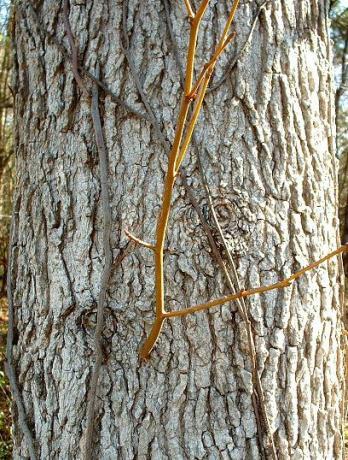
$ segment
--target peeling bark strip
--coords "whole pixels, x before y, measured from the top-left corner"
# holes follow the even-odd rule
[[[100,277],[104,266],[103,217],[98,205],[100,193],[98,159],[88,98],[79,98],[71,66],[72,57],[64,26],[63,2],[35,2],[38,20],[27,2],[22,2],[16,22],[15,90],[16,94],[16,132],[19,209],[16,246],[10,248],[14,314],[13,363],[28,425],[36,440],[37,458],[81,458],[79,443],[86,420],[86,396],[90,383],[90,367],[93,359]],[[213,205],[242,287],[268,285],[285,278],[337,246],[334,156],[329,150],[332,141],[329,46],[325,0],[269,1],[259,14],[254,2],[242,2],[236,18],[236,50],[242,50],[257,15],[249,53],[243,53],[223,85],[208,95],[197,126],[197,144],[205,155],[204,165]],[[259,459],[262,455],[254,410],[253,363],[249,355],[248,335],[235,305],[167,321],[149,365],[139,365],[136,350],[148,334],[153,317],[153,260],[147,248],[120,259],[120,269],[111,271],[104,331],[106,364],[100,374],[95,409],[94,457],[99,459],[246,458]],[[166,12],[161,1],[129,1],[125,24],[123,2],[71,2],[69,17],[71,32],[79,46],[79,74],[88,80],[100,63],[103,80],[103,133],[109,157],[111,212],[115,229],[111,234],[111,250],[117,255],[127,242],[123,229],[132,229],[152,242],[166,167],[166,138],[171,145],[181,94],[176,64],[164,26]],[[264,402],[279,459],[343,457],[340,427],[343,377],[340,338],[338,271],[336,262],[332,261],[295,282],[291,289],[248,298],[248,308],[257,351],[256,365],[264,392]],[[177,187],[173,194],[170,229],[165,245],[166,293],[171,311],[226,295],[223,273],[212,261],[206,236],[185,191]],[[207,9],[197,49],[197,69],[215,46],[232,2],[222,1]],[[167,10],[181,61],[189,32],[187,1]],[[209,222],[208,204],[192,154],[184,160],[186,180],[205,219]],[[28,445],[15,414],[14,459],[30,457]],[[141,98],[120,44],[126,27],[129,53],[143,93]],[[224,53],[216,68],[216,81],[223,77],[231,58]],[[144,114],[144,96],[155,117]],[[159,139],[156,121],[166,136]],[[222,248],[221,257],[227,266],[227,253]],[[120,109],[117,99],[132,111]]]

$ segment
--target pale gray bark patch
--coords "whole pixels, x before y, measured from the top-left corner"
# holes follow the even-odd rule
[[[40,31],[28,8],[16,21],[16,87],[17,197],[21,197],[17,228],[18,240],[12,251],[12,276],[16,334],[14,353],[18,381],[39,458],[80,458],[79,444],[86,421],[86,396],[92,370],[97,303],[103,259],[100,180],[88,98],[79,94],[70,65],[55,45]],[[326,2],[277,0],[268,4],[261,13],[248,52],[244,53],[224,85],[209,95],[196,132],[207,176],[236,263],[241,283],[246,288],[277,281],[333,249],[337,244],[335,159],[331,147],[332,134],[329,45],[326,24]],[[153,319],[153,257],[141,247],[124,259],[120,268],[113,271],[109,290],[105,333],[106,359],[101,373],[96,412],[99,437],[95,438],[95,456],[100,459],[259,458],[256,423],[251,400],[252,385],[245,332],[233,305],[167,323],[149,363],[140,364],[137,353]],[[341,458],[342,359],[338,263],[334,259],[285,290],[248,300],[258,352],[258,365],[279,459]],[[140,237],[153,242],[167,157],[152,125],[117,106],[107,95],[101,105],[109,164],[113,228],[111,242],[114,259],[127,241],[123,229],[138,229]],[[172,140],[181,92],[178,71],[168,38],[162,1],[129,1],[127,28],[133,60],[156,116],[168,139]],[[166,297],[170,308],[177,309],[220,296],[226,288],[221,272],[211,259],[207,242],[198,219],[182,187],[176,187],[167,246],[175,250],[166,256]],[[93,70],[99,61],[102,79],[132,107],[145,112],[121,49],[122,2],[71,2],[70,23],[86,68]],[[227,2],[212,2],[203,24],[199,47],[199,65],[208,57],[227,10]],[[41,23],[65,45],[62,2],[37,2]],[[186,49],[188,25],[183,4],[171,3],[171,20],[182,60]],[[258,7],[254,2],[244,1],[238,10],[236,48],[243,46]],[[193,154],[185,162],[190,185],[194,188],[203,210],[207,204]],[[28,457],[27,443],[19,429],[15,414],[15,459]],[[233,52],[233,47],[222,59],[215,75],[219,80]]]

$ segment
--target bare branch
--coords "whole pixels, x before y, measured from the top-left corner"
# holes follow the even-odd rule
[[[264,0],[262,4],[259,7],[255,15],[247,38],[239,52],[237,54],[230,62],[227,66],[222,77],[208,89],[207,93],[213,92],[219,88],[226,80],[228,76],[231,72],[244,53],[247,47],[250,45],[255,27],[258,20],[260,16],[261,11],[266,7],[266,4],[271,0]]]
[[[241,291],[235,294],[228,295],[214,300],[178,311],[167,312],[163,315],[168,318],[185,316],[189,314],[207,310],[241,298],[245,298],[253,295],[260,294],[273,290],[288,287],[297,279],[307,272],[317,267],[321,264],[337,255],[348,252],[348,244],[347,244],[326,255],[324,257],[300,270],[288,278],[268,286],[261,286],[259,287]]]
[[[236,33],[231,33],[230,35],[220,40],[220,42],[210,61],[203,68],[200,76],[194,90],[191,89],[191,91],[187,97],[190,98],[193,96],[193,91],[196,92],[198,88],[198,97],[194,107],[192,115],[188,125],[187,131],[175,164],[175,170],[178,171],[185,157],[189,145],[191,141],[192,135],[200,113],[205,95],[214,69],[217,61],[223,52],[234,37]],[[238,5],[238,0],[234,3]]]
[[[196,52],[197,41],[199,28],[204,14],[206,10],[210,0],[203,0],[194,17],[191,22],[190,35],[188,50],[187,55],[187,59],[185,79],[185,95],[187,96],[191,92],[192,86],[193,77],[194,69],[194,64]]]
[[[149,249],[154,250],[155,248],[156,247],[152,244],[146,242],[138,238],[132,234],[127,230],[125,230],[126,235],[132,240],[136,243]]]
[[[145,351],[149,354],[153,348],[158,338],[164,318],[166,314],[164,302],[164,266],[163,262],[164,250],[164,241],[166,236],[171,205],[172,194],[176,179],[179,167],[185,156],[196,123],[201,109],[206,90],[216,63],[226,45],[231,40],[228,36],[229,29],[234,17],[239,0],[235,0],[225,26],[224,30],[212,59],[205,74],[199,89],[199,95],[194,108],[192,116],[188,124],[187,132],[181,147],[181,144],[192,99],[190,95],[192,89],[192,85],[197,43],[198,33],[202,18],[210,1],[208,0],[203,0],[190,24],[190,36],[187,54],[185,80],[184,96],[182,100],[177,122],[173,144],[169,155],[168,168],[165,179],[161,210],[157,220],[155,249],[154,253],[155,257],[155,284],[156,318],[151,331],[142,348],[141,355],[144,359],[146,356]]]

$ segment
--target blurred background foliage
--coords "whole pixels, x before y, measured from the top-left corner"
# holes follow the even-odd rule
[[[7,265],[7,247],[9,235],[11,208],[11,201],[14,178],[14,159],[12,130],[13,108],[13,99],[11,91],[11,35],[10,31],[11,25],[11,10],[9,6],[9,1],[0,1],[0,460],[6,460],[11,458],[11,419],[10,408],[11,402],[9,385],[4,370],[5,351],[7,323],[6,281]]]
[[[11,442],[10,395],[8,383],[4,372],[5,346],[7,316],[6,295],[7,248],[9,233],[11,210],[11,200],[15,174],[12,132],[13,106],[13,100],[11,86],[11,0],[0,0],[0,460],[11,459]],[[330,5],[331,29],[331,36],[333,44],[336,91],[335,96],[337,145],[336,155],[339,161],[339,210],[341,238],[344,243],[348,241],[348,64],[348,0],[331,0]],[[348,277],[348,257],[345,261],[346,276]],[[346,291],[348,295],[348,282]]]
[[[7,264],[7,244],[9,233],[9,226],[11,210],[11,200],[13,184],[14,170],[14,161],[12,135],[13,101],[10,78],[11,70],[11,59],[10,32],[11,23],[9,14],[8,3],[0,1],[0,297],[4,296],[6,292],[6,281],[5,283]]]
[[[330,13],[331,19],[331,34],[334,50],[334,63],[336,90],[335,97],[336,125],[336,147],[339,164],[338,178],[339,180],[339,208],[340,232],[342,243],[348,243],[348,0],[333,0],[331,3]],[[346,452],[346,458],[348,459],[348,365],[347,357],[348,350],[346,340],[345,344],[346,358],[346,417],[345,430]],[[346,278],[345,289],[345,298],[344,319],[346,331],[348,328],[348,258],[346,254],[343,258]]]
[[[341,238],[344,243],[348,242],[348,4],[347,0],[335,0],[331,2],[331,35],[334,48],[334,62],[336,89],[335,99],[336,121],[336,136],[337,156],[339,160],[339,211]],[[345,270],[347,276],[348,274],[348,258],[345,258]]]

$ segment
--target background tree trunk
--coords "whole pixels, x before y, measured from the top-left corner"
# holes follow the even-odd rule
[[[80,459],[80,443],[86,419],[86,397],[93,365],[95,318],[103,263],[102,222],[98,160],[90,113],[90,102],[75,83],[71,65],[52,38],[70,48],[64,31],[63,2],[45,0],[33,2],[39,21],[28,1],[17,7],[15,31],[15,64],[17,187],[15,195],[11,262],[12,298],[15,311],[15,360],[19,387],[26,411],[28,424],[35,439],[38,459]],[[333,147],[331,66],[326,0],[278,0],[266,3],[257,20],[251,44],[220,88],[208,94],[197,132],[197,139],[217,212],[229,243],[244,288],[276,282],[338,246],[335,159]],[[261,458],[252,398],[252,378],[245,325],[232,305],[168,322],[148,363],[139,363],[138,352],[154,317],[153,254],[139,247],[125,257],[120,265],[114,264],[108,295],[104,341],[105,360],[101,372],[96,409],[95,459]],[[270,422],[279,459],[341,459],[342,369],[339,279],[339,264],[334,259],[287,289],[247,300],[258,352],[257,361]],[[100,104],[109,159],[113,227],[111,244],[115,261],[127,241],[124,230],[129,229],[146,240],[153,240],[168,156],[153,126],[113,102],[109,96],[102,92]],[[130,1],[127,10],[127,30],[132,56],[142,85],[166,138],[171,142],[181,95],[178,70],[168,32],[163,1]],[[178,309],[228,293],[222,273],[212,258],[205,233],[182,185],[176,186],[167,245],[173,250],[166,256],[166,297],[169,308]],[[70,20],[82,64],[94,74],[99,62],[102,80],[136,110],[145,112],[122,49],[122,1],[85,2],[71,1]],[[199,43],[199,66],[209,58],[231,2],[212,1],[204,20]],[[232,54],[243,47],[258,8],[255,2],[243,1],[237,13],[237,39],[217,66],[214,81],[218,81]],[[186,52],[188,23],[183,2],[170,2],[170,17],[182,61]],[[189,182],[204,213],[208,205],[192,148],[185,165]],[[15,458],[26,458],[29,452],[15,413]]]

